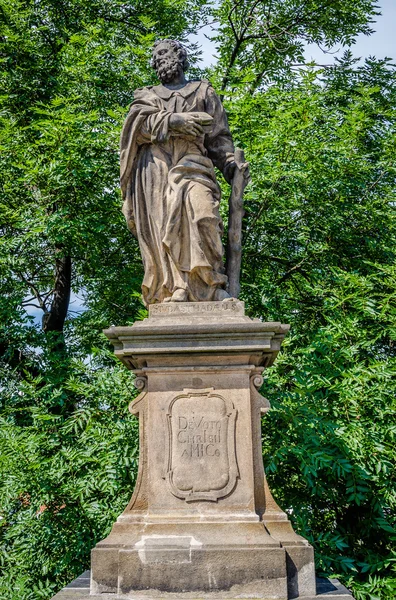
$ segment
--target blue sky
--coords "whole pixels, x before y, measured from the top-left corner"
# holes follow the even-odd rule
[[[376,56],[378,58],[384,58],[385,56],[396,59],[396,0],[379,0],[378,3],[380,15],[372,26],[376,32],[370,36],[360,35],[352,48],[353,54],[358,57]],[[213,43],[204,36],[210,34],[210,26],[200,31],[199,36],[191,36],[191,41],[197,41],[201,44],[202,58],[200,66],[208,66],[214,62],[215,48]],[[340,56],[344,49],[335,47],[333,50],[337,54],[324,54],[320,49],[315,46],[308,46],[306,52],[306,56],[307,60],[312,59],[319,63],[328,64],[332,62],[336,56]]]

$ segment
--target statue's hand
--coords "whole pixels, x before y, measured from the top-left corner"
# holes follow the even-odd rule
[[[171,115],[169,123],[170,129],[174,132],[180,135],[190,136],[194,137],[199,136],[204,134],[204,130],[202,124],[202,120],[197,113],[175,113]]]
[[[226,166],[226,179],[231,183],[235,175],[236,170],[240,171],[243,175],[245,182],[245,186],[249,183],[251,179],[250,174],[249,163],[247,162],[239,163],[237,164],[234,159],[231,159]]]

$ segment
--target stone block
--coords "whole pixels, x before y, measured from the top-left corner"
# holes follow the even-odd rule
[[[248,598],[251,600],[270,600],[267,598],[261,598],[247,593],[243,594],[228,592],[212,592],[200,594],[193,592],[173,593],[159,592],[155,590],[143,590],[131,593],[127,595],[113,594],[90,594],[89,588],[85,585],[88,579],[85,573],[70,584],[56,595],[52,600],[240,600]],[[304,597],[304,600],[353,600],[352,594],[336,579],[316,578],[317,595]]]

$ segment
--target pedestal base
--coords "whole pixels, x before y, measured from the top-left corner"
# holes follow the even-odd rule
[[[232,598],[224,596],[224,594],[213,592],[208,594],[200,595],[190,592],[182,594],[159,594],[154,590],[147,590],[143,592],[139,592],[126,595],[110,594],[90,595],[90,571],[87,571],[53,597],[53,600],[241,600],[241,596]],[[317,595],[306,597],[305,600],[354,600],[352,595],[337,579],[332,579],[316,578]],[[249,600],[259,600],[249,595]]]
[[[294,532],[286,515],[274,502],[265,479],[261,443],[261,417],[269,408],[269,402],[256,391],[262,383],[262,370],[273,363],[289,326],[278,323],[265,323],[245,317],[243,303],[238,301],[203,303],[173,303],[151,306],[149,318],[130,327],[114,327],[105,332],[115,347],[115,353],[125,365],[137,374],[135,384],[142,392],[129,409],[140,419],[140,451],[138,481],[131,502],[117,521],[108,537],[92,550],[91,594],[124,594],[149,593],[152,598],[167,594],[191,594],[195,597],[216,593],[222,598],[242,597],[285,600],[316,595],[313,550],[306,541]]]
[[[191,592],[200,593],[221,590],[225,597],[233,598],[241,594],[259,598],[275,598],[284,600],[288,598],[287,551],[267,533],[262,522],[231,523],[149,524],[142,526],[117,523],[108,539],[100,543],[92,552],[92,570],[91,591],[95,593],[114,592],[127,594],[132,590],[157,590],[163,592]],[[312,549],[302,544],[299,549],[305,566],[299,565],[301,574],[304,569],[312,575],[314,571]]]

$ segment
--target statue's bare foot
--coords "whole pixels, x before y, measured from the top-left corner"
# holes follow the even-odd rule
[[[223,289],[222,288],[218,288],[215,293],[214,300],[217,301],[223,301],[229,299],[231,299],[230,295]]]
[[[170,300],[172,302],[187,302],[188,297],[187,292],[187,291],[181,288],[179,288],[174,291]]]

